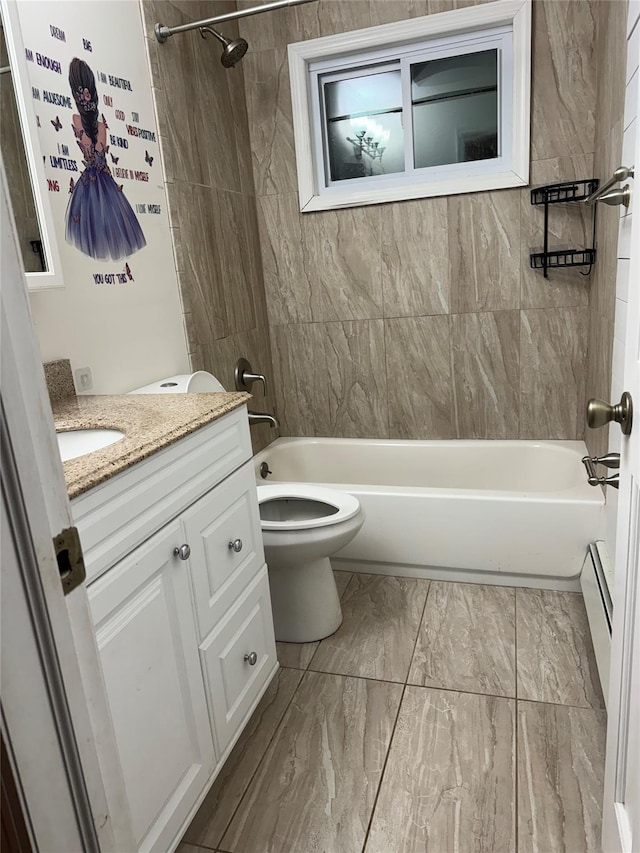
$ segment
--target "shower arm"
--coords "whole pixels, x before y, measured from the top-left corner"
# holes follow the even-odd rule
[[[292,6],[301,5],[315,0],[276,0],[259,6],[234,11],[199,21],[173,27],[168,27],[159,23],[155,24],[154,31],[158,42],[165,43],[169,37],[175,34],[211,26],[228,21]]]

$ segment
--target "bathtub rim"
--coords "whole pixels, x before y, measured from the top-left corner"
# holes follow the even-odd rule
[[[356,443],[371,446],[413,446],[417,444],[432,447],[456,445],[462,447],[475,447],[479,445],[505,446],[526,445],[533,447],[556,447],[575,454],[580,461],[588,452],[583,440],[482,439],[373,439],[318,437],[279,437],[253,457],[257,484],[283,484],[297,482],[308,482],[325,488],[346,491],[354,494],[363,493],[393,496],[408,495],[438,495],[445,500],[494,500],[498,502],[565,503],[575,503],[593,506],[605,506],[605,497],[603,490],[588,486],[586,480],[567,489],[555,491],[536,491],[481,489],[467,489],[427,486],[380,485],[373,483],[328,482],[319,480],[278,480],[261,478],[259,472],[260,464],[265,461],[269,452],[286,445],[311,445],[325,444],[342,446]]]

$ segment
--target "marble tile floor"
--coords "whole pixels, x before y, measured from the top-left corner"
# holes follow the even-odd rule
[[[185,835],[177,853],[504,853],[599,853],[606,717],[581,594],[355,574],[336,573],[344,614],[343,625],[330,639],[305,645],[277,644],[281,667]]]

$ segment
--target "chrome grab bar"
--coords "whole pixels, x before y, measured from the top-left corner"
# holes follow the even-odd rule
[[[624,204],[628,206],[629,189],[628,185],[623,188],[619,191],[615,191],[611,195],[611,197],[605,198],[610,189],[617,183],[634,177],[635,166],[630,167],[620,166],[614,172],[611,178],[599,187],[584,200],[584,204],[593,204],[599,201],[604,201],[610,204]]]

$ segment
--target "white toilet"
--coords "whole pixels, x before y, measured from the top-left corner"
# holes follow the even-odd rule
[[[350,542],[364,523],[364,514],[357,499],[349,494],[308,484],[289,483],[285,484],[261,485],[257,487],[263,539],[269,577],[276,640],[301,643],[319,640],[335,632],[342,622],[342,612],[329,557]],[[129,393],[177,393],[222,392],[226,389],[211,373],[199,372],[164,378]]]
[[[364,523],[364,513],[356,497],[346,493],[309,484],[288,483],[257,486],[258,498],[265,554],[268,567],[276,639],[285,642],[305,643],[322,639],[335,632],[342,622],[340,602],[329,557],[351,541]]]

